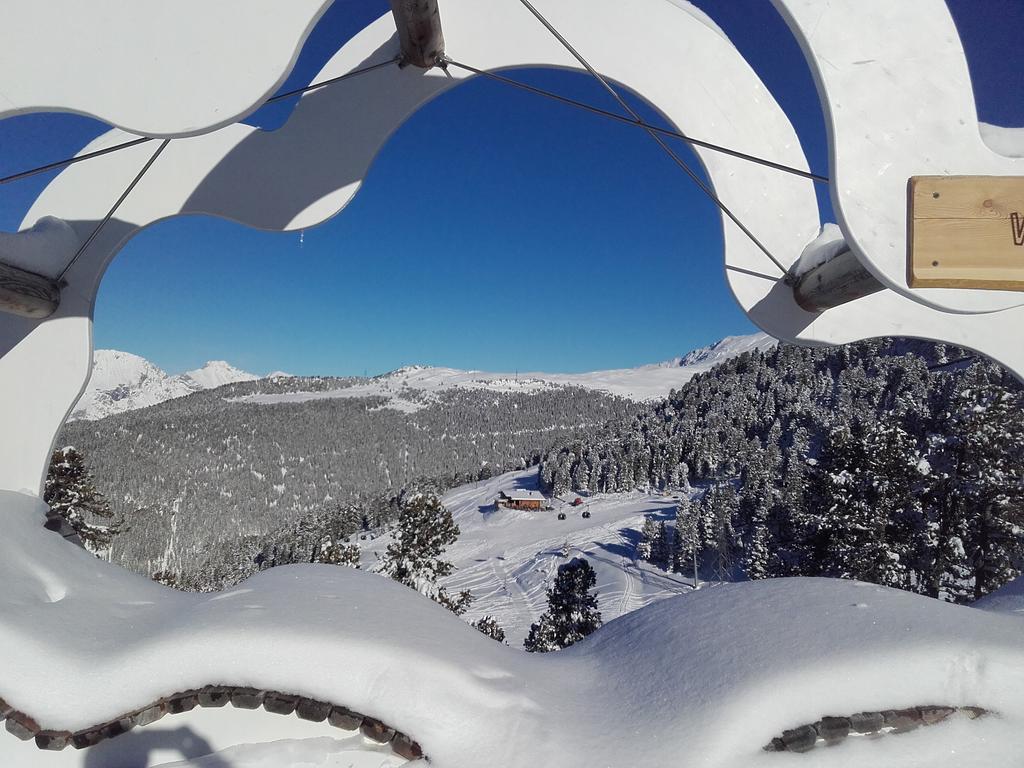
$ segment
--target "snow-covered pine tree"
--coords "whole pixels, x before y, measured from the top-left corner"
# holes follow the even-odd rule
[[[475,621],[471,625],[483,634],[500,643],[505,643],[506,635],[504,630],[491,615],[486,615]]]
[[[979,362],[973,367],[953,405],[954,420],[959,452],[957,492],[965,501],[967,508],[967,553],[972,566],[974,600],[978,599],[1004,584],[1018,574],[1024,559],[1024,395],[997,384],[999,374],[988,369],[992,364]]]
[[[530,629],[528,636],[524,642],[524,649],[529,652],[548,652],[562,649],[571,645],[595,631],[602,624],[597,595],[590,591],[596,586],[596,573],[584,558],[577,558],[560,566],[553,587],[547,591],[548,609]]]
[[[701,547],[699,522],[700,518],[688,496],[682,496],[676,510],[674,553],[674,565],[673,570],[680,573],[692,573],[695,588],[699,585],[698,559]]]
[[[653,518],[648,516],[644,521],[636,551],[636,556],[638,560],[652,561],[656,542],[659,540],[660,534],[658,523]]]
[[[770,568],[772,544],[767,522],[769,514],[769,498],[762,496],[755,503],[748,526],[744,543],[743,560],[743,566],[746,577],[752,580],[764,579],[770,577]]]
[[[54,451],[52,455],[45,484],[43,500],[53,512],[59,515],[72,527],[89,550],[95,552],[105,549],[120,530],[116,523],[96,522],[112,520],[113,514],[107,501],[101,493],[96,489],[92,475],[86,467],[82,454],[71,445]]]
[[[329,564],[340,565],[360,569],[360,547],[356,544],[349,544],[337,541],[323,542],[320,552],[316,556],[315,562]]]
[[[453,572],[454,566],[442,557],[446,548],[457,540],[460,532],[450,512],[433,493],[415,492],[402,497],[393,541],[387,548],[381,562],[380,572],[418,591],[443,605],[457,615],[464,613],[473,599],[467,590],[454,597],[436,582]]]
[[[737,541],[734,523],[739,507],[739,499],[732,482],[723,482],[710,487],[702,500],[702,534],[705,538],[706,546],[713,553],[716,576],[722,582],[730,580],[735,560],[735,549]]]
[[[650,562],[660,568],[668,570],[671,566],[674,545],[672,533],[664,521],[660,521],[657,525],[657,535],[651,545]]]

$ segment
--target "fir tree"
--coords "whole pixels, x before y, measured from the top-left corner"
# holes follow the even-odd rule
[[[652,543],[649,561],[661,568],[668,570],[671,566],[674,548],[673,535],[664,521],[660,521],[657,525],[657,533],[656,537]]]
[[[559,567],[553,587],[547,591],[548,609],[531,628],[523,646],[527,652],[548,652],[562,649],[571,645],[595,631],[602,624],[597,595],[590,591],[596,586],[596,573],[584,558],[577,558]]]
[[[442,557],[446,548],[457,540],[460,531],[449,512],[434,493],[415,492],[402,499],[393,541],[387,548],[382,559],[381,572],[440,603],[457,615],[463,614],[468,608],[472,599],[467,590],[454,597],[437,584],[439,580],[451,574],[454,569],[453,565]]]
[[[92,475],[86,467],[83,456],[74,447],[68,446],[57,450],[52,454],[45,486],[43,499],[52,512],[60,516],[73,528],[87,548],[94,552],[104,549],[110,544],[114,536],[120,532],[120,526],[114,523],[100,523],[96,520],[112,520],[113,514],[106,499],[95,487]]]
[[[640,539],[637,545],[636,556],[638,560],[652,561],[655,544],[660,538],[660,532],[658,524],[653,517],[646,517],[641,532]]]
[[[974,583],[973,598],[978,599],[1004,584],[1018,574],[1024,558],[1024,424],[1024,397],[994,384],[983,376],[980,365],[967,386],[958,396],[954,408],[959,458],[957,492],[972,512],[966,519],[967,549]]]
[[[315,558],[315,562],[345,566],[357,569],[361,568],[360,559],[360,547],[356,544],[348,544],[341,542],[334,541],[323,543],[320,551]]]
[[[689,497],[683,496],[676,509],[674,553],[674,570],[681,573],[686,572],[692,572],[695,588],[699,586],[698,558],[701,546],[699,524],[699,516],[695,511]]]
[[[506,634],[504,630],[491,615],[486,615],[475,621],[471,625],[483,634],[500,643],[505,643],[506,638]]]

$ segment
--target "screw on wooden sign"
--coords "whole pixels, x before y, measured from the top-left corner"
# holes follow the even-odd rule
[[[1024,291],[1024,177],[923,176],[910,178],[908,189],[908,285],[914,288],[967,288]]]

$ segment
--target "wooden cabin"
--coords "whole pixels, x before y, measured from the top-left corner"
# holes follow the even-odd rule
[[[496,502],[499,507],[503,507],[515,509],[534,510],[542,509],[546,500],[543,494],[538,491],[517,489],[507,492],[501,491]]]

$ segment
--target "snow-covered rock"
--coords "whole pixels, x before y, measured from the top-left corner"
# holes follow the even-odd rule
[[[92,375],[72,414],[70,419],[96,420],[113,414],[146,407],[198,391],[236,382],[256,380],[257,376],[238,369],[223,361],[211,361],[202,368],[178,375],[171,376],[141,356],[122,351],[101,349],[95,351]]]

